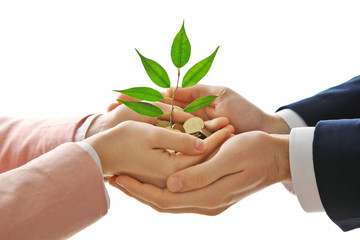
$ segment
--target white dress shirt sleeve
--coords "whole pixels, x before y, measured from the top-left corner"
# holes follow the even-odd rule
[[[286,188],[291,192],[297,195],[297,197],[303,209],[307,212],[315,212],[324,211],[318,190],[315,175],[313,161],[312,146],[315,127],[307,127],[307,125],[301,117],[297,113],[290,109],[285,109],[275,113],[280,117],[288,124],[291,129],[289,144],[289,155],[290,167],[292,179],[292,183],[286,182],[283,183]]]
[[[90,115],[84,122],[77,130],[74,138],[75,142],[79,145],[85,150],[86,150],[93,159],[99,168],[102,174],[102,168],[100,159],[97,153],[93,147],[89,144],[81,141],[85,139],[86,133],[93,120],[100,115]],[[104,186],[106,197],[108,209],[110,208],[110,199],[104,182]]]
[[[76,131],[74,138],[75,143],[76,142],[79,142],[85,139],[86,134],[89,127],[95,118],[99,116],[100,115],[93,114],[95,115],[90,115]]]

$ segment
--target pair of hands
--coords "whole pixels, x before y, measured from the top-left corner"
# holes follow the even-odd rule
[[[175,104],[181,107],[185,107],[196,98],[202,97],[212,94],[220,96],[210,105],[192,114],[211,121],[215,127],[211,130],[217,130],[229,123],[234,127],[235,136],[226,141],[221,147],[217,148],[228,136],[232,129],[228,127],[218,132],[205,141],[206,145],[204,152],[187,152],[190,148],[186,148],[179,157],[192,159],[185,163],[174,167],[174,161],[167,165],[165,161],[158,164],[163,164],[168,171],[163,172],[160,179],[147,176],[149,172],[145,171],[138,175],[124,171],[119,173],[124,175],[110,178],[110,184],[142,202],[160,211],[179,213],[184,212],[192,212],[210,215],[217,215],[246,196],[263,188],[277,182],[290,180],[290,175],[288,159],[288,137],[284,135],[277,135],[268,133],[289,133],[290,129],[280,118],[265,113],[235,92],[228,88],[202,85],[197,85],[189,88],[178,89]],[[182,120],[183,114],[177,113],[178,120]],[[166,190],[164,186],[163,178],[167,178]],[[171,97],[172,91],[167,91],[167,96]],[[195,156],[186,155],[202,153],[203,154]],[[125,96],[121,94],[120,98],[127,100]],[[135,145],[130,145],[127,149],[131,149]],[[179,146],[179,141],[175,141],[176,145]],[[112,105],[111,110],[117,105]],[[138,143],[139,147],[144,143]],[[160,148],[168,146],[157,146]]]
[[[97,152],[101,161],[104,176],[109,176],[126,174],[144,182],[150,183],[159,187],[166,187],[166,181],[168,176],[173,173],[201,162],[229,137],[233,130],[226,118],[218,118],[205,123],[208,129],[217,132],[205,140],[199,139],[190,135],[169,131],[165,129],[153,126],[158,119],[140,115],[123,105],[121,105],[108,113],[100,116],[89,128],[89,134],[95,134],[92,136],[88,136],[84,141],[90,144]],[[181,123],[193,115],[176,110],[174,113],[174,121]],[[169,112],[170,105],[162,103],[155,103],[165,111]],[[171,149],[177,151],[177,154],[172,154],[164,149]],[[121,122],[120,124],[116,125],[117,122]],[[165,118],[170,116],[164,115]]]

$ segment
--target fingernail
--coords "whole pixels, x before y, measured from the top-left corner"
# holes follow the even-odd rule
[[[176,177],[174,177],[170,179],[168,183],[169,186],[167,187],[173,192],[178,192],[178,191],[182,190],[183,186],[182,182],[181,182],[180,178]]]
[[[116,185],[117,183],[120,187],[124,188],[124,186],[117,177],[116,179]]]
[[[195,139],[195,147],[196,149],[201,151],[205,149],[205,143],[204,141],[199,139]]]

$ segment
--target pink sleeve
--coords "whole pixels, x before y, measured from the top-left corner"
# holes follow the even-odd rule
[[[73,141],[74,135],[78,127],[82,124],[86,117],[81,117],[45,120],[16,119],[5,117],[0,117],[0,173],[20,166],[32,160],[53,149],[63,143]]]
[[[101,172],[94,161],[88,153],[75,143],[66,143],[51,151],[18,168],[0,174],[0,239],[58,239],[67,238],[96,221],[107,213],[107,204]]]

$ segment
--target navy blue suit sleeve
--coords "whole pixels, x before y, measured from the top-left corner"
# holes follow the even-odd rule
[[[308,126],[315,126],[318,121],[322,120],[339,119],[343,119],[360,118],[360,76],[358,76],[344,83],[319,93],[314,96],[310,97],[289,105],[281,107],[278,111],[287,108],[289,108],[293,110],[302,117]]]
[[[329,217],[344,231],[348,231],[360,227],[360,119],[349,119],[347,120],[333,120],[321,121],[316,125],[313,144],[313,153],[314,167],[317,184],[321,200],[325,210]]]

